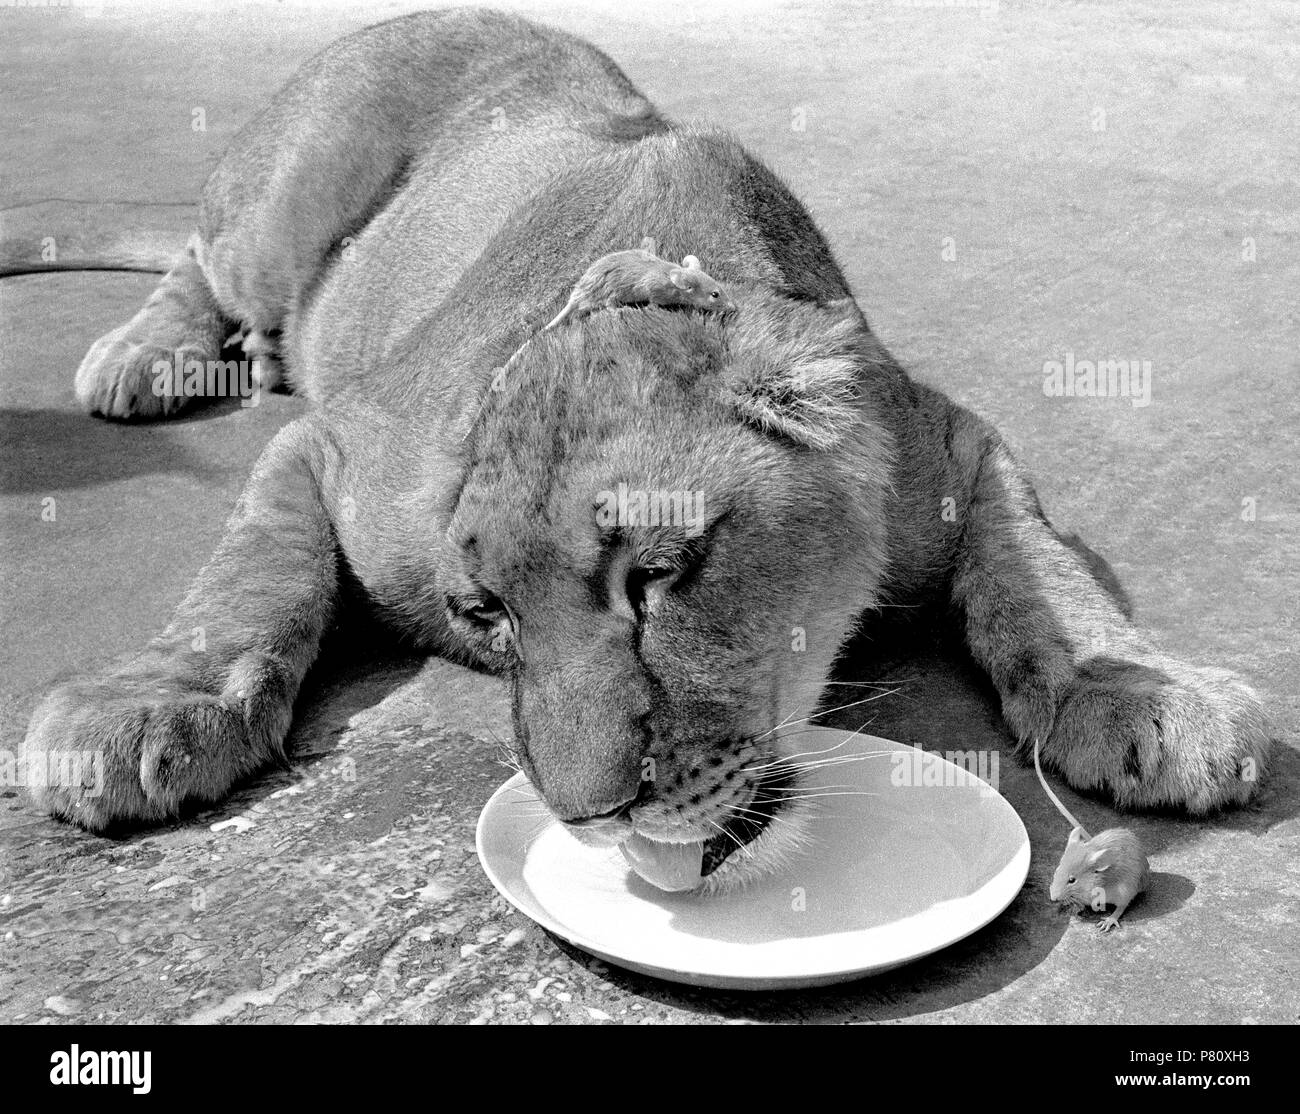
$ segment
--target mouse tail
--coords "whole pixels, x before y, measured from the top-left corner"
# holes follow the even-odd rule
[[[1042,770],[1040,760],[1040,739],[1035,735],[1034,750],[1034,763],[1037,774],[1043,789],[1063,817],[1082,833],[1083,838],[1087,840],[1092,839],[1086,830],[1064,805],[1048,784]]]

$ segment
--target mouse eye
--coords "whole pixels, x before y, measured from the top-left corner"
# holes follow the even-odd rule
[[[1076,878],[1072,876],[1067,879],[1067,884],[1073,884],[1076,882]]]
[[[711,300],[716,300],[719,296],[719,291],[715,291],[717,290],[711,292],[709,296]]]

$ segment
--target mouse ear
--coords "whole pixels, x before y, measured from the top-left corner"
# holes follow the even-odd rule
[[[681,268],[673,268],[669,274],[670,282],[677,288],[684,291],[689,291],[692,287],[692,278]]]
[[[688,270],[700,270],[700,265],[698,258],[693,255],[688,255],[683,257],[681,266]]]
[[[1086,861],[1086,865],[1097,872],[1102,872],[1108,869],[1110,864],[1100,864],[1100,861],[1105,852],[1104,849],[1092,852],[1088,855]]]
[[[1068,839],[1068,844],[1074,844],[1082,841],[1083,837],[1083,828],[1075,827],[1071,832]]]

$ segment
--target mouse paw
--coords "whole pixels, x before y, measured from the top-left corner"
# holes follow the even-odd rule
[[[1106,934],[1118,926],[1119,922],[1118,918],[1114,913],[1098,923],[1098,927],[1101,933]]]

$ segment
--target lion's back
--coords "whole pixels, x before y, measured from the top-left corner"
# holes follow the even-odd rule
[[[211,264],[206,269],[220,303],[235,319],[274,329],[317,289],[332,262],[419,177],[437,177],[478,194],[485,217],[501,197],[538,168],[523,167],[519,138],[568,131],[593,148],[664,130],[667,125],[612,61],[582,40],[506,13],[466,9],[412,14],[369,27],[335,42],[307,62],[240,134],[205,186],[199,227]],[[462,218],[449,212],[445,225]]]

